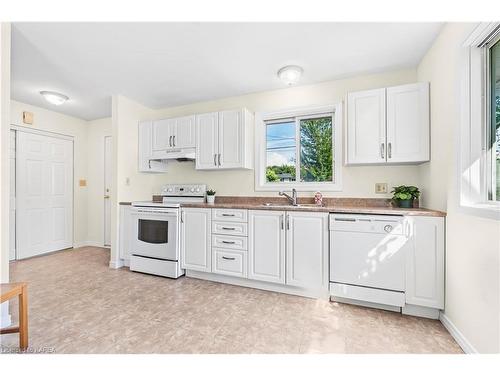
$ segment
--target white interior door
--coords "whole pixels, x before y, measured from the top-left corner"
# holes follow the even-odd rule
[[[112,140],[111,136],[106,136],[104,140],[105,147],[104,154],[104,246],[110,246],[111,240],[111,201],[110,197],[111,193],[112,169]]]
[[[71,247],[73,235],[73,144],[72,140],[64,139],[18,131],[16,139],[16,240],[17,259],[20,259]]]
[[[10,205],[9,212],[10,216],[9,223],[9,260],[14,260],[16,257],[16,241],[15,232],[16,228],[15,221],[15,195],[16,183],[15,179],[16,173],[16,131],[10,129]]]

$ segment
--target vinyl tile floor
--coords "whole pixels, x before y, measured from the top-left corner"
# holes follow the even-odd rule
[[[277,353],[289,354],[310,353],[462,353],[461,349],[439,321],[402,315],[397,313],[223,284],[183,277],[175,280],[132,272],[125,268],[115,270],[109,268],[109,250],[95,247],[82,247],[24,260],[12,262],[10,266],[11,281],[28,281],[29,309],[29,352],[38,353]],[[18,344],[18,334],[1,335],[1,353],[15,352]],[[11,303],[12,319],[17,322],[17,301]]]

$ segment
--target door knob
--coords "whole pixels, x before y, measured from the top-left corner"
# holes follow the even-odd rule
[[[111,197],[108,195],[104,195],[104,199],[108,199]]]

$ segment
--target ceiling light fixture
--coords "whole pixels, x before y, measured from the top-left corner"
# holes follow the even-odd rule
[[[288,66],[282,67],[278,72],[277,74],[280,79],[286,84],[288,85],[292,85],[297,84],[303,72],[303,69],[299,66],[294,65],[290,65]]]
[[[52,104],[57,105],[61,105],[66,102],[69,98],[69,97],[60,93],[49,91],[40,91],[40,93],[44,98],[46,101]]]

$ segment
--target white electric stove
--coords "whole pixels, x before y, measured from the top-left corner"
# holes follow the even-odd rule
[[[201,203],[205,202],[206,185],[200,184],[172,184],[163,186],[161,192],[162,202],[142,201],[132,202],[132,238],[130,266],[129,270],[173,278],[177,278],[183,275],[185,271],[181,268],[180,255],[180,205],[184,203]]]

